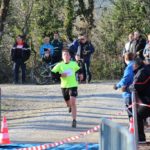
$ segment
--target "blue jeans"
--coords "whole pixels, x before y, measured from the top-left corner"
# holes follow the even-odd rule
[[[126,91],[127,92],[123,92],[122,96],[126,107],[127,107],[127,111],[129,119],[131,116],[132,118],[132,107],[129,108],[129,107],[132,103],[131,93]]]

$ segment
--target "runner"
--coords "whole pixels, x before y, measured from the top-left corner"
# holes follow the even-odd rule
[[[76,128],[76,117],[77,113],[76,102],[76,98],[78,94],[77,90],[78,84],[77,80],[76,79],[76,72],[80,73],[79,74],[80,80],[84,79],[83,78],[83,76],[80,71],[80,67],[78,65],[75,61],[71,61],[70,58],[71,58],[70,54],[68,50],[64,49],[62,52],[62,57],[63,61],[57,64],[52,70],[53,73],[59,73],[61,80],[61,87],[63,96],[66,103],[69,108],[69,112],[72,112],[72,119],[73,119],[72,123],[72,127],[75,128]]]

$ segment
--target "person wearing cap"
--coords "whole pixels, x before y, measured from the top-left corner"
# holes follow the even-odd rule
[[[14,63],[13,69],[14,73],[14,84],[18,84],[19,82],[19,68],[21,68],[22,72],[22,83],[23,85],[26,81],[26,64],[25,62],[29,59],[30,55],[31,52],[29,47],[27,43],[24,41],[23,36],[19,35],[18,35],[16,39],[16,41],[11,50],[11,58]]]
[[[130,89],[135,89],[137,94],[138,99],[135,100],[139,103],[142,103],[148,105],[150,105],[150,67],[149,67],[146,65],[144,65],[143,60],[139,58],[136,58],[134,61],[133,67],[134,69],[134,77],[133,84],[132,84]],[[144,120],[146,120],[146,118],[150,116],[150,108],[146,106],[139,105],[137,108],[137,121],[138,129],[139,143],[146,143],[146,137],[144,131]]]

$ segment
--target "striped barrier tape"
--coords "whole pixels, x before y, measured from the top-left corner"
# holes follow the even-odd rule
[[[96,126],[93,128],[81,133],[78,135],[71,137],[69,137],[65,139],[58,142],[47,144],[36,146],[27,148],[15,149],[18,150],[45,150],[49,148],[53,148],[58,146],[61,145],[66,144],[64,143],[69,143],[69,142],[77,140],[87,135],[95,132],[99,130],[100,126],[98,126],[100,125]],[[127,111],[127,109],[132,107],[132,105],[136,105],[135,104],[147,107],[150,107],[150,105],[145,104],[141,103],[135,103],[131,105],[127,108],[117,113],[119,115],[121,115],[126,109]],[[113,119],[111,116],[110,119]]]
[[[119,115],[123,114],[124,111],[128,111],[129,108],[132,108],[133,105],[136,105],[148,107],[150,108],[150,105],[142,103],[134,103],[130,105],[123,110],[117,113],[117,115]],[[109,119],[113,119],[113,117],[112,117]]]
[[[50,148],[56,147],[57,146],[62,145],[66,143],[74,141],[83,137],[87,135],[95,132],[99,130],[100,126],[98,126],[100,125],[96,126],[93,128],[81,133],[78,135],[71,137],[65,139],[58,142],[47,144],[36,146],[27,148],[15,149],[18,150],[44,150]]]
[[[130,108],[132,108],[133,105],[136,105],[148,107],[150,108],[150,105],[139,102],[140,103],[134,103],[128,106],[127,109]]]

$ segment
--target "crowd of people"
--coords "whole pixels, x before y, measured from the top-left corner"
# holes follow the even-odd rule
[[[78,65],[82,68],[84,76],[83,83],[88,83],[90,82],[92,77],[90,69],[91,56],[94,52],[94,47],[88,39],[87,35],[85,34],[81,34],[71,43],[68,44],[67,49],[68,49],[71,56],[71,60],[76,61],[77,61]],[[21,82],[22,84],[26,83],[26,61],[29,59],[31,52],[29,45],[25,42],[24,37],[20,35],[18,35],[14,45],[12,49],[11,50],[11,58],[13,62],[14,66],[13,70],[14,80],[13,80],[15,85],[16,84],[20,83],[19,80],[19,70],[21,67],[22,74],[22,78]],[[53,36],[53,40],[50,41],[50,37],[49,36],[45,36],[43,39],[43,43],[41,45],[39,49],[39,55],[43,63],[50,64],[56,64],[61,61],[62,61],[62,51],[64,47],[63,42],[61,40],[58,32],[54,32]],[[59,76],[55,76],[54,79],[57,83],[58,82],[60,81]]]
[[[139,143],[146,143],[146,138],[144,130],[144,125],[146,121],[147,118],[150,117],[150,111],[149,107],[145,106],[150,104],[150,36],[148,33],[147,43],[146,41],[141,35],[137,30],[136,32],[132,33],[130,33],[128,37],[129,41],[125,44],[125,46],[123,50],[123,58],[126,65],[123,75],[120,81],[112,87],[116,90],[121,87],[122,92],[122,96],[124,100],[125,105],[127,109],[129,120],[130,121],[133,116],[132,113],[132,106],[131,108],[132,100],[132,91],[136,91],[136,102],[137,104],[141,103],[147,105],[143,106],[144,105],[138,105],[137,108],[137,117],[138,133],[138,137]]]

